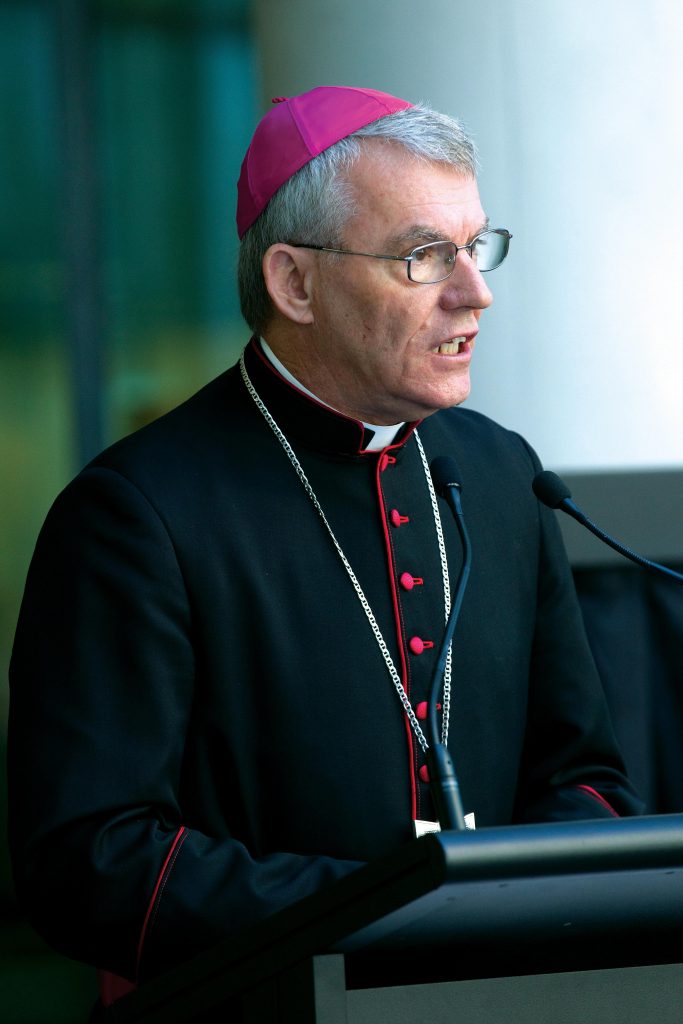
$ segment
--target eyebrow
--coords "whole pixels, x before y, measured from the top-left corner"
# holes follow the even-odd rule
[[[414,224],[403,231],[389,237],[386,242],[386,246],[392,248],[401,248],[409,244],[416,246],[422,244],[433,242],[446,240],[443,234],[434,230],[434,228],[423,224]],[[489,227],[490,222],[487,216],[482,225],[472,234],[472,239]]]

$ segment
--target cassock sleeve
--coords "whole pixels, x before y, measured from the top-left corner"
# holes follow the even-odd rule
[[[196,693],[192,609],[171,539],[160,517],[137,488],[109,468],[87,469],[57,500],[41,533],[28,578],[12,657],[9,748],[11,845],[18,893],[35,927],[58,951],[132,980],[149,977],[336,880],[359,866],[353,862],[281,852],[254,859],[243,843],[227,835],[211,836],[192,826],[191,801],[182,797],[182,760]]]

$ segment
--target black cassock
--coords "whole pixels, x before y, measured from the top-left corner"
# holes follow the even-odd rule
[[[433,818],[424,760],[356,592],[316,508],[234,367],[171,413],[101,454],[58,498],[44,526],[31,567],[12,660],[10,740],[11,840],[20,896],[36,927],[61,951],[131,979],[149,977],[411,839],[413,818]],[[523,439],[471,410],[455,409],[435,414],[417,427],[427,458],[453,454],[462,474],[464,507],[473,547],[473,568],[454,644],[449,744],[460,779],[465,811],[476,814],[477,826],[634,813],[640,807],[625,779],[585,636],[554,514],[539,506],[530,488],[539,463]],[[443,583],[434,517],[413,423],[389,450],[364,453],[364,426],[320,406],[284,382],[252,341],[245,362],[254,386],[293,448],[368,601],[413,707],[421,716],[444,625]],[[462,546],[446,505],[439,499],[452,585],[459,571]]]

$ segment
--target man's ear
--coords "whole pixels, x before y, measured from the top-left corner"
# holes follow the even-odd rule
[[[274,305],[283,316],[298,324],[313,323],[313,313],[311,307],[311,287],[313,268],[310,252],[281,243],[276,243],[267,250],[263,258],[262,269],[267,290]]]

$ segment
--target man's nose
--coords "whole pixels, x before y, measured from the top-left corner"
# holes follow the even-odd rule
[[[440,302],[443,308],[449,309],[467,307],[483,310],[491,305],[493,300],[493,295],[486,282],[484,275],[479,270],[467,251],[459,251],[457,255],[454,270],[450,277],[443,283]]]

